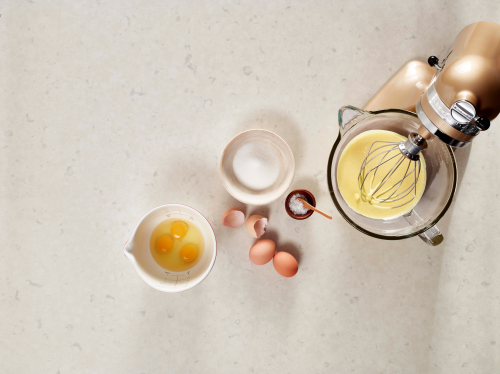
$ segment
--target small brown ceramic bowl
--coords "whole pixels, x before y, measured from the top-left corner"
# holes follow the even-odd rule
[[[298,194],[305,196],[305,200],[311,205],[315,207],[316,207],[316,202],[314,197],[311,192],[302,189],[298,189],[291,192],[287,197],[285,201],[285,207],[286,211],[290,217],[297,220],[301,220],[305,219],[309,217],[313,214],[314,210],[310,210],[305,214],[298,214],[300,215],[295,214],[290,210],[289,205],[290,199],[291,199],[293,195]]]

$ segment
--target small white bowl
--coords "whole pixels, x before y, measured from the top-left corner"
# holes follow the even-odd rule
[[[242,132],[233,138],[226,146],[221,156],[220,163],[220,176],[223,184],[227,191],[236,199],[246,204],[255,205],[263,205],[273,202],[285,193],[293,180],[295,168],[295,163],[293,154],[287,143],[279,136],[273,132],[261,129],[255,129]],[[233,158],[240,147],[249,142],[258,142],[268,146],[275,151],[280,163],[280,173],[275,183],[271,186],[263,190],[252,190],[241,184],[236,177],[233,171]]]

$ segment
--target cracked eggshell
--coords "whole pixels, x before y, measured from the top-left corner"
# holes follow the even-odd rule
[[[237,228],[241,226],[244,222],[245,220],[245,216],[243,212],[239,210],[235,209],[228,209],[223,215],[222,219],[223,225],[232,228]]]
[[[267,225],[268,219],[262,216],[258,215],[253,215],[248,218],[246,222],[246,226],[248,231],[252,236],[256,238],[260,238],[265,232],[265,229]]]

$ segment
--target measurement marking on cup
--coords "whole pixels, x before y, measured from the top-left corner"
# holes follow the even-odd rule
[[[171,275],[170,272],[165,271],[165,274],[170,276],[171,277],[167,276],[163,280],[159,282],[159,286],[165,288],[167,288],[172,287],[171,280],[172,282],[172,277],[176,277],[176,280],[174,286],[173,284],[173,289],[177,289],[177,285],[187,287],[189,284],[191,279],[189,275],[190,271],[186,272],[185,274],[177,275]],[[182,278],[182,277],[187,274],[187,278]]]

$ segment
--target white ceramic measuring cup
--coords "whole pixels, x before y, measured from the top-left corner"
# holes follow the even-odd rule
[[[140,278],[148,285],[160,291],[167,292],[181,292],[192,288],[198,284],[207,277],[213,266],[216,258],[216,239],[212,227],[206,218],[196,210],[188,206],[180,204],[166,204],[153,209],[142,218],[136,227],[129,241],[125,244],[124,251],[125,256],[131,261]],[[174,272],[165,270],[156,263],[151,254],[150,249],[150,238],[153,231],[158,224],[169,218],[181,218],[190,221],[199,228],[204,238],[205,246],[201,260],[190,270],[182,272]]]

